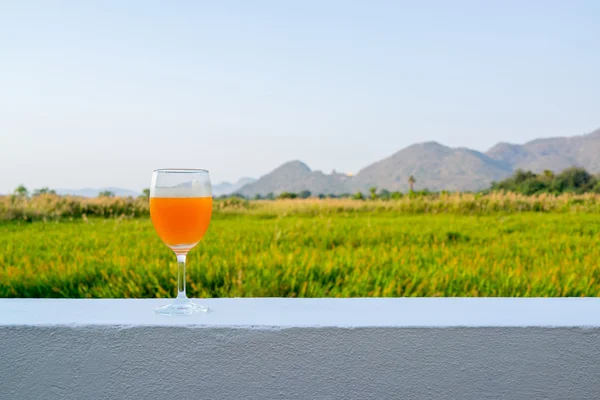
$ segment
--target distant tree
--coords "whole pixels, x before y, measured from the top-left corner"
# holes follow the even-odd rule
[[[390,198],[391,194],[388,190],[384,189],[382,189],[379,193],[378,197],[382,199],[387,200]]]
[[[307,190],[302,190],[298,195],[299,198],[304,199],[309,198],[311,196],[311,192]]]
[[[325,199],[326,197],[326,195],[322,193],[321,192],[318,196],[319,199]]]
[[[142,197],[143,197],[147,199],[149,199],[150,195],[150,189],[148,188],[144,188],[146,189],[143,189],[142,193]]]
[[[537,176],[533,172],[529,171],[525,171],[521,169],[518,169],[514,174],[514,180],[516,184],[519,184],[526,181],[531,179],[535,179]]]
[[[370,199],[372,200],[376,200],[377,198],[377,189],[376,187],[372,187],[369,189],[370,193]]]
[[[264,198],[259,194],[257,194],[254,196],[254,200],[261,200]]]
[[[56,193],[55,191],[48,188],[49,187],[43,187],[45,188],[35,189],[33,195],[33,196],[37,196],[46,194],[50,194],[55,195]]]
[[[29,193],[27,188],[23,185],[20,185],[14,190],[14,194],[19,197],[28,197],[28,195]]]
[[[500,182],[493,183],[491,187],[490,191],[499,190],[520,193],[526,195],[532,195],[542,193],[553,193],[558,194],[567,192],[578,193],[582,193],[594,191],[599,180],[598,178],[588,173],[585,169],[579,168],[569,168],[556,175],[552,171],[546,170],[542,175],[538,175],[530,171],[518,170],[510,177]]]
[[[558,187],[560,187],[562,192],[573,192],[580,193],[590,191],[596,183],[594,177],[582,168],[577,168],[573,167],[565,170],[555,177],[555,181]]]
[[[364,200],[364,196],[362,192],[359,191],[354,194],[353,199],[358,200]]]
[[[544,177],[549,180],[552,180],[554,177],[555,176],[553,171],[547,169],[543,171],[543,173]]]
[[[99,192],[98,197],[114,197],[115,195],[115,193],[111,191],[105,190],[107,191],[103,191]]]
[[[296,193],[284,192],[282,192],[278,197],[278,199],[294,199],[298,197]]]
[[[547,185],[539,179],[529,179],[522,182],[519,187],[519,192],[526,195],[531,195],[543,192],[547,189]]]
[[[391,198],[395,200],[401,199],[403,196],[402,192],[396,191],[395,191],[391,193]]]
[[[548,190],[549,181],[544,180],[540,180],[538,176],[532,172],[519,169],[513,174],[513,176],[503,181],[492,184],[492,190],[499,190],[515,192],[529,195]]]
[[[273,192],[268,193],[265,197],[265,199],[270,200],[274,200],[275,198],[275,196]]]
[[[414,185],[416,182],[416,180],[412,174],[408,179],[409,186],[411,194],[413,191],[414,193]]]

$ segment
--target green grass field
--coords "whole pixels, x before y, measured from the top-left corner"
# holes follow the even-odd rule
[[[188,255],[188,295],[196,297],[271,296],[301,297],[417,296],[600,296],[600,215],[588,212],[538,213],[522,213],[487,215],[434,214],[403,214],[390,210],[330,213],[323,212],[297,213],[216,212],[206,238]],[[155,234],[149,218],[120,218],[25,223],[7,222],[0,224],[0,297],[172,297],[176,286],[175,257]]]

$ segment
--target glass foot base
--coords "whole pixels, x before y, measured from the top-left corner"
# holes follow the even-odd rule
[[[210,309],[207,307],[194,303],[190,300],[186,299],[187,300],[179,301],[177,300],[171,304],[166,305],[155,308],[155,313],[163,315],[187,315],[206,312]]]

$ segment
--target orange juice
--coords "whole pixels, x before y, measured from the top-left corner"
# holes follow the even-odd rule
[[[160,238],[170,247],[177,252],[187,252],[201,240],[208,228],[210,222],[212,211],[212,197],[182,198],[175,197],[171,198],[150,197],[150,213],[153,224]]]

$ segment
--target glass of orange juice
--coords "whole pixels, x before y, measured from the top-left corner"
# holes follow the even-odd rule
[[[186,295],[186,283],[185,279],[186,257],[189,251],[202,239],[208,228],[212,212],[212,190],[208,171],[200,169],[159,169],[154,171],[150,191],[150,213],[152,222],[157,233],[162,240],[176,255],[178,264],[178,291],[177,298],[170,304],[158,307],[155,311],[160,314],[171,315],[184,315],[208,311],[207,307],[192,302]]]

